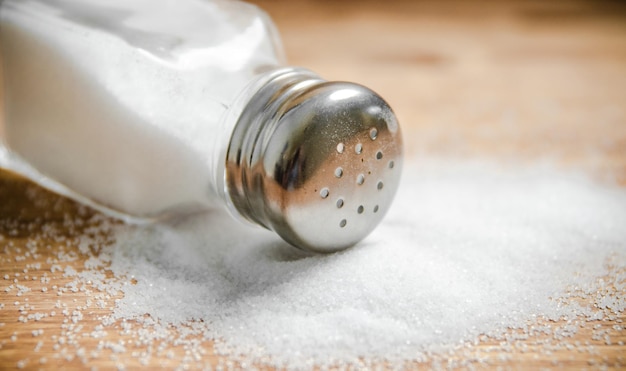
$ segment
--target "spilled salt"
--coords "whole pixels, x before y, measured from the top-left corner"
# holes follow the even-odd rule
[[[124,292],[113,313],[103,324],[136,320],[152,329],[152,335],[142,331],[142,341],[148,343],[170,325],[185,335],[196,334],[215,341],[216,352],[233,357],[241,355],[247,364],[266,364],[293,368],[382,361],[398,365],[452,349],[465,342],[473,342],[485,335],[497,338],[516,328],[529,333],[544,331],[539,327],[529,330],[527,325],[537,318],[554,319],[607,318],[626,309],[626,277],[619,273],[613,283],[615,293],[605,293],[597,310],[566,299],[573,294],[590,298],[602,289],[594,280],[609,273],[607,263],[618,271],[626,269],[626,190],[598,183],[582,175],[563,172],[549,166],[507,168],[483,162],[424,161],[407,165],[405,177],[394,205],[382,223],[364,242],[344,252],[325,256],[303,256],[266,231],[243,228],[221,214],[202,215],[147,228],[116,227],[114,244],[108,247],[111,269],[119,277],[131,277],[134,284],[114,287]],[[576,332],[576,325],[555,330],[555,337],[564,338]],[[89,271],[93,262],[78,277],[98,281]]]
[[[597,349],[598,344],[624,345],[622,317],[626,306],[626,190],[548,165],[506,166],[484,161],[422,161],[409,163],[396,201],[381,225],[359,245],[342,253],[320,256],[304,256],[265,230],[244,228],[223,214],[200,215],[149,227],[122,226],[99,214],[90,217],[84,206],[61,218],[62,229],[53,221],[21,224],[13,218],[0,219],[1,264],[4,268],[23,260],[23,269],[5,271],[0,309],[16,331],[7,331],[13,344],[32,337],[33,356],[14,364],[26,368],[38,363],[79,361],[88,366],[96,358],[120,369],[138,363],[187,367],[245,368],[264,365],[301,369],[330,365],[403,367],[408,362],[430,362],[428,367],[469,367],[489,359],[490,355],[471,346],[495,340],[496,362],[516,359],[510,354],[531,352],[558,363],[558,351],[583,352],[593,367],[607,364]],[[52,206],[40,188],[27,187],[26,196],[46,211]],[[49,319],[61,328],[38,326]],[[590,336],[573,338],[584,327]],[[12,239],[28,231],[28,240]],[[211,353],[225,356],[214,363]],[[38,298],[36,310],[29,298]],[[453,364],[448,354],[458,355]],[[94,325],[94,310],[100,313]]]

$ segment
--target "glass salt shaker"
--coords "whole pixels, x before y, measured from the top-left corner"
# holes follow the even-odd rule
[[[27,175],[44,186],[117,217],[132,221],[153,220],[223,207],[236,217],[273,230],[289,243],[306,251],[335,252],[357,243],[374,229],[388,209],[398,186],[402,161],[402,143],[399,125],[389,105],[375,93],[360,85],[343,82],[328,82],[309,70],[285,66],[281,46],[271,20],[254,5],[233,1],[173,0],[5,0],[0,7],[0,31],[4,110],[0,139],[11,160],[8,166]]]

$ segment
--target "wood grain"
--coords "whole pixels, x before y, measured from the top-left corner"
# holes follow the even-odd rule
[[[290,63],[307,67],[330,79],[357,81],[378,91],[396,109],[405,133],[409,157],[430,156],[498,158],[518,162],[549,159],[565,167],[582,168],[626,185],[626,6],[618,2],[482,2],[268,1],[256,2],[273,16],[281,32]],[[221,365],[238,369],[242,365],[213,355],[212,344],[196,338],[204,351],[195,355],[183,344],[158,353],[158,341],[151,344],[151,357],[142,357],[148,346],[125,334],[121,323],[114,324],[101,338],[81,335],[99,331],[100,317],[110,312],[119,294],[102,292],[89,286],[58,291],[72,280],[56,268],[60,256],[65,257],[63,264],[79,271],[90,254],[98,254],[98,246],[91,246],[88,254],[81,251],[76,240],[89,231],[90,224],[104,221],[96,212],[48,192],[8,171],[0,172],[0,370],[21,366],[31,369],[135,368],[146,366],[172,368],[185,364],[193,368]],[[482,368],[597,368],[620,369],[626,365],[626,334],[622,327],[626,316],[622,312],[605,321],[575,323],[580,329],[568,342],[581,344],[582,349],[562,347],[554,335],[539,335],[513,341],[514,347],[501,346],[501,340],[487,339],[477,344],[468,344],[446,357],[409,364],[408,368],[423,368],[473,365]],[[553,333],[569,324],[565,321],[544,323]],[[132,278],[110,276],[121,284],[132,284]],[[127,352],[115,353],[116,345],[123,344]],[[597,334],[610,334],[610,343]],[[106,245],[107,235],[98,237]],[[82,318],[76,318],[75,309],[81,312]]]

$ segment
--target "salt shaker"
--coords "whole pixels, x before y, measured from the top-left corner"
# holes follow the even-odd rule
[[[4,119],[0,128],[0,138],[17,168],[44,186],[118,217],[133,221],[144,221],[224,207],[234,216],[274,231],[295,247],[314,252],[335,252],[357,243],[374,229],[389,207],[398,186],[402,161],[402,143],[399,125],[389,105],[375,93],[360,85],[343,82],[328,82],[309,70],[285,66],[279,39],[270,18],[254,5],[233,1],[174,0],[5,0],[0,7],[0,34],[3,75]]]

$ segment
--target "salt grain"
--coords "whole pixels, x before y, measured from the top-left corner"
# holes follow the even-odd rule
[[[269,355],[270,364],[305,369],[309,364],[330,365],[368,359],[394,362],[415,359],[417,354],[450,349],[455,344],[473,340],[483,333],[496,338],[510,329],[521,328],[537,316],[552,320],[592,315],[590,310],[549,298],[562,298],[570,287],[580,287],[576,295],[591,295],[590,281],[607,273],[606,262],[622,270],[626,265],[626,192],[616,187],[598,184],[581,175],[562,173],[548,167],[522,168],[512,171],[481,163],[468,164],[430,163],[406,169],[406,179],[397,201],[382,225],[363,243],[347,251],[327,256],[303,256],[263,231],[243,230],[218,214],[196,217],[150,228],[120,228],[112,254],[112,270],[118,275],[133,276],[137,284],[123,287],[124,297],[117,302],[114,319],[140,319],[147,313],[160,325],[191,326],[194,332],[216,341],[216,352],[232,356],[242,354],[255,363]],[[625,297],[608,293],[597,301],[601,308],[623,310]],[[556,340],[574,336],[577,326],[565,326],[554,331]]]
[[[157,356],[204,368],[207,351],[200,339],[213,340],[215,353],[229,358],[211,367],[226,369],[265,364],[293,369],[332,366],[369,368],[381,363],[398,368],[411,361],[432,360],[432,367],[462,367],[467,365],[448,356],[456,353],[479,365],[493,358],[489,353],[497,352],[503,362],[511,358],[510,352],[533,352],[526,341],[530,338],[545,357],[565,349],[589,353],[591,365],[601,364],[596,344],[616,344],[614,335],[624,329],[617,315],[626,309],[626,190],[596,182],[583,175],[565,173],[549,166],[520,167],[510,170],[482,162],[458,163],[432,161],[409,165],[397,201],[380,227],[358,246],[334,255],[304,256],[267,231],[243,228],[221,214],[201,215],[149,227],[113,225],[100,215],[95,217],[100,225],[78,239],[56,235],[53,228],[44,233],[65,246],[39,266],[29,265],[29,269],[39,271],[41,295],[67,295],[74,300],[57,301],[48,313],[33,313],[27,303],[20,307],[22,322],[63,314],[62,336],[48,335],[55,359],[87,361],[91,358],[110,357],[123,369],[125,353],[144,365]],[[109,308],[115,305],[114,314],[101,317],[99,325],[82,329],[92,308]],[[596,343],[571,341],[585,325]],[[6,295],[24,294],[30,290],[16,282],[5,288]],[[83,338],[98,339],[99,346],[87,352],[81,342]],[[493,346],[477,352],[471,345],[494,340]],[[85,257],[82,271],[76,264],[76,248]],[[586,321],[612,319],[615,323],[586,325]],[[78,224],[66,219],[63,227],[73,231]],[[37,329],[37,348],[42,346],[45,335]],[[133,340],[111,341],[110,332]],[[182,357],[171,349],[180,344],[185,351]],[[43,248],[31,243],[29,249],[32,254]],[[545,325],[548,320],[564,320],[557,325]],[[590,307],[576,304],[581,297]],[[112,231],[108,238],[97,237]],[[113,275],[103,273],[111,268]]]

